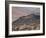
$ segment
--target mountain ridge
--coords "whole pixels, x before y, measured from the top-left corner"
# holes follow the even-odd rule
[[[19,22],[17,23],[22,23],[22,21],[27,21],[36,20],[40,19],[40,16],[39,15],[31,14],[29,15],[20,17],[20,18],[13,22],[14,23]]]

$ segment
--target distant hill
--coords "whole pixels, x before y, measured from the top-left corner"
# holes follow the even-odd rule
[[[25,26],[23,25],[26,24],[25,27],[28,28],[26,27],[28,24],[28,27],[32,25],[30,24],[36,24],[34,25],[39,24],[40,24],[40,15],[30,14],[31,15],[23,16],[21,17],[12,23],[13,29],[16,30],[14,28],[18,27],[19,28],[18,26],[23,26],[21,25]],[[20,27],[20,28],[21,28],[22,27]]]

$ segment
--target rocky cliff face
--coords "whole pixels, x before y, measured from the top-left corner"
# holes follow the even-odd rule
[[[40,28],[40,15],[31,14],[26,16],[21,17],[12,23],[12,30],[15,31],[27,30],[39,30]]]

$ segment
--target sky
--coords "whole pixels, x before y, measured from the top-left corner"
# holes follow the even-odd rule
[[[30,7],[12,7],[12,17],[13,21],[19,18],[20,17],[25,16],[31,14],[41,15],[40,14],[40,8]]]

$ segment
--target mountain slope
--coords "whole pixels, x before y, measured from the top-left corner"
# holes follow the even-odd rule
[[[21,30],[34,30],[35,29],[36,30],[38,26],[39,28],[37,29],[40,29],[40,16],[39,15],[31,14],[26,16],[21,17],[12,23],[12,28],[13,26],[12,30],[14,31]]]

